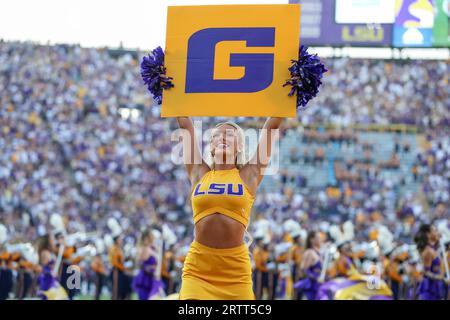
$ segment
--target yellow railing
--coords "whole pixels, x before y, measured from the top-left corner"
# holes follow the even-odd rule
[[[319,124],[299,125],[305,129],[318,130],[316,129],[322,128],[326,130],[343,129],[351,129],[359,131],[389,132],[394,132],[416,134],[421,132],[418,127],[414,125],[398,124],[383,125],[377,124],[356,124],[344,127],[330,123],[328,124]],[[297,119],[293,121],[288,120],[284,128],[294,128],[299,126]],[[252,121],[247,124],[248,127],[256,127],[254,128],[262,127],[263,121]]]
[[[345,128],[348,128],[360,131],[366,131],[389,132],[413,133],[418,133],[419,130],[416,126],[401,124],[382,125],[374,124],[354,124]],[[338,129],[346,129],[333,124],[327,124],[323,125],[317,124],[311,125],[305,125],[302,127],[309,129],[314,129],[323,128],[327,130]]]

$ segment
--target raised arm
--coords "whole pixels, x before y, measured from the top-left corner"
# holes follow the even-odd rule
[[[265,171],[269,164],[271,156],[273,143],[279,139],[279,129],[283,122],[284,118],[272,117],[267,119],[263,127],[257,148],[255,153],[250,160],[241,170],[241,176],[242,178],[250,188],[254,195],[258,186],[262,180]]]
[[[177,117],[177,121],[180,128],[184,130],[182,137],[183,141],[183,160],[186,167],[187,172],[192,185],[196,184],[201,177],[210,169],[204,160],[203,160],[195,130],[192,120],[188,117]]]

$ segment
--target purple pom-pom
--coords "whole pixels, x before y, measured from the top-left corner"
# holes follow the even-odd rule
[[[307,52],[307,47],[301,45],[299,52],[299,60],[292,60],[292,64],[289,70],[291,74],[291,78],[282,86],[292,85],[292,89],[288,95],[291,96],[297,93],[297,108],[305,107],[308,102],[318,94],[319,88],[322,83],[321,80],[324,73],[328,71],[321,62],[317,54],[312,55]]]
[[[158,105],[162,103],[162,95],[163,89],[168,89],[174,86],[172,82],[173,78],[166,76],[166,69],[164,66],[164,53],[161,47],[156,47],[148,56],[144,56],[141,65],[141,75],[144,82],[147,86],[148,90],[153,94],[153,98],[157,101]]]

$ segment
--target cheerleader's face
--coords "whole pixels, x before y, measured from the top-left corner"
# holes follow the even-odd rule
[[[432,226],[429,234],[428,237],[430,243],[435,243],[439,241],[440,237],[440,235],[436,228],[433,226]]]
[[[145,239],[148,244],[151,245],[152,245],[153,241],[153,237],[150,233],[146,238],[147,239]]]
[[[227,163],[233,163],[236,158],[238,150],[238,136],[237,129],[230,125],[224,124],[214,129],[212,133],[211,146],[211,151],[216,161],[216,162],[222,160],[226,159]]]
[[[317,232],[314,237],[313,237],[311,242],[313,246],[317,247],[320,246],[322,241],[321,242],[321,237],[319,232]]]

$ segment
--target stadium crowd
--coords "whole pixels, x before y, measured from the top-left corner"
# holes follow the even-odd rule
[[[155,106],[140,78],[139,61],[143,53],[125,52],[118,55],[107,49],[82,48],[74,45],[50,45],[1,41],[0,49],[0,223],[6,226],[8,237],[0,246],[0,254],[7,244],[34,242],[52,230],[50,219],[53,213],[64,216],[67,234],[95,232],[102,237],[110,232],[107,222],[111,216],[120,223],[125,245],[136,246],[140,234],[146,227],[161,230],[163,224],[172,230],[177,240],[164,250],[161,275],[172,288],[165,293],[176,293],[185,249],[193,239],[189,196],[190,186],[183,166],[174,163],[171,158],[174,144],[170,135],[176,127],[175,119],[160,119],[160,106]],[[288,121],[280,139],[301,135],[301,145],[320,145],[314,152],[300,151],[295,146],[281,154],[281,160],[301,168],[298,174],[282,167],[279,176],[267,178],[278,181],[276,189],[264,189],[256,198],[250,233],[254,240],[252,246],[255,272],[261,271],[274,273],[267,298],[282,298],[295,295],[273,279],[285,279],[281,265],[290,259],[279,260],[281,256],[292,250],[277,246],[293,238],[285,224],[292,219],[300,224],[303,243],[307,232],[317,230],[329,244],[338,241],[329,233],[332,226],[351,221],[354,227],[354,248],[378,239],[374,232],[378,225],[386,226],[393,235],[393,248],[413,244],[413,238],[421,223],[445,222],[447,226],[450,219],[450,87],[449,83],[450,65],[448,61],[403,61],[340,59],[324,59],[328,70],[320,94],[305,110],[301,110],[297,119]],[[391,124],[401,124],[418,131],[418,147],[414,148],[402,140],[403,133],[397,133],[398,140],[388,161],[378,163],[373,156],[380,150],[361,139],[359,127],[375,125],[388,131]],[[329,158],[328,145],[339,144],[338,154],[350,149],[363,155],[360,159],[335,161],[333,169],[335,181],[322,186],[311,186],[308,178],[300,172],[303,165],[311,165],[322,171]],[[413,152],[415,160],[406,174],[410,179],[399,183],[389,180],[383,172],[387,170],[398,170],[404,155]],[[408,278],[398,276],[397,272],[386,273],[386,281],[409,282]],[[241,125],[263,125],[260,120],[237,119]],[[416,190],[405,192],[401,187],[412,181],[418,184]],[[221,119],[202,119],[204,129]],[[90,265],[82,263],[86,279],[90,279]],[[396,293],[396,298],[411,298],[404,289],[403,294]],[[268,245],[268,254],[262,258],[260,249]],[[0,265],[4,270],[9,265],[5,258]],[[279,266],[266,269],[271,261]],[[316,129],[331,124],[331,129]],[[364,260],[366,252],[355,259]],[[413,254],[403,262],[413,260]],[[267,231],[263,237],[260,230]]]

